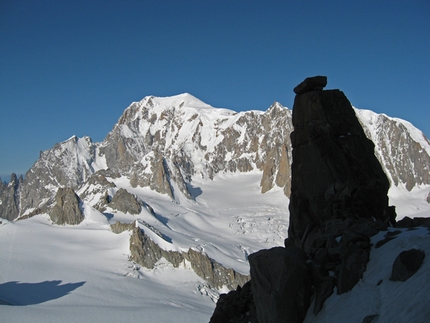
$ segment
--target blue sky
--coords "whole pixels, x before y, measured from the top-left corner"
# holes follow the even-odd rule
[[[287,0],[255,1],[251,0],[209,1],[166,0],[150,1],[127,0],[117,1],[1,0],[0,8],[0,175],[26,172],[39,157],[39,152],[73,136],[89,135],[95,141],[102,141],[129,104],[148,95],[167,96],[188,92],[209,104],[239,111],[255,109],[266,110],[275,100],[292,109],[294,94],[292,89],[307,76],[328,75],[328,87],[343,90],[354,106],[406,119],[430,136],[430,4],[428,0],[333,1]]]

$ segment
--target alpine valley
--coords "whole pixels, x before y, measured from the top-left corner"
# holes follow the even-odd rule
[[[103,141],[95,144],[90,137],[72,137],[43,152],[23,178],[13,174],[8,184],[0,182],[0,305],[1,322],[123,322],[128,321],[159,322],[209,322],[219,295],[242,285],[249,280],[248,255],[260,250],[284,245],[289,223],[288,209],[291,184],[292,151],[290,137],[292,130],[292,111],[276,102],[265,111],[238,112],[213,107],[188,94],[169,97],[149,96],[129,106]],[[389,192],[390,205],[396,206],[397,220],[407,217],[430,217],[430,142],[423,133],[407,121],[366,110],[354,109],[367,137],[375,143],[375,154],[387,176],[391,186]],[[350,293],[330,296],[317,318],[310,311],[304,322],[361,322],[366,315],[389,312],[405,299],[411,304],[403,311],[401,322],[414,321],[415,310],[430,316],[429,309],[418,304],[430,302],[428,289],[419,291],[420,286],[430,283],[430,262],[426,259],[423,266],[407,285],[384,285],[388,293],[378,295],[373,287],[388,274],[394,258],[410,241],[430,255],[429,231],[423,228],[413,231],[402,230],[397,239],[371,252],[368,268],[361,282]],[[380,317],[377,322],[394,322],[398,312]],[[372,243],[384,237],[379,234]]]

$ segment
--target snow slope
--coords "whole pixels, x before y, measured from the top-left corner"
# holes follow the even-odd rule
[[[17,306],[0,305],[1,322],[122,322],[133,321],[156,322],[208,322],[212,314],[219,291],[212,290],[186,263],[176,270],[171,264],[162,261],[151,271],[129,262],[129,231],[116,235],[110,231],[108,224],[117,221],[132,221],[137,219],[147,234],[154,230],[160,231],[165,239],[159,238],[163,248],[174,250],[185,250],[191,247],[205,252],[222,264],[248,274],[247,256],[259,249],[282,245],[288,229],[288,200],[280,188],[261,195],[259,186],[261,172],[253,172],[242,174],[218,175],[213,181],[196,178],[192,180],[195,200],[184,199],[175,204],[167,196],[156,193],[147,188],[132,188],[125,177],[114,180],[116,184],[139,196],[155,210],[155,216],[144,210],[139,216],[112,212],[110,219],[87,204],[85,208],[86,219],[78,226],[54,226],[46,215],[39,215],[29,219],[15,222],[2,221],[0,231],[0,300]],[[402,310],[403,319],[397,322],[420,322],[414,318],[415,309],[428,314],[422,304],[430,294],[420,286],[430,283],[429,262],[427,258],[419,273],[411,279],[411,284],[394,283],[387,280],[392,262],[397,254],[411,244],[420,248],[430,255],[429,231],[422,229],[408,232],[378,249],[372,251],[370,264],[364,278],[350,293],[330,298],[317,319],[309,315],[306,322],[361,322],[363,315],[380,313],[381,320],[377,322],[396,322],[390,312],[391,304],[407,299],[409,305]],[[413,194],[420,196],[428,191],[429,187],[409,193],[405,189],[391,192],[391,204],[399,202],[400,217],[413,215],[430,216],[430,205],[425,205],[422,198],[413,199]],[[382,320],[382,315],[392,320]],[[381,278],[384,282],[376,287]]]
[[[157,218],[144,211],[139,216],[117,213],[110,220],[89,205],[85,206],[85,220],[78,226],[59,226],[51,224],[47,215],[39,215],[29,219],[15,222],[1,221],[0,230],[0,301],[18,306],[0,305],[1,322],[58,322],[60,317],[62,322],[123,322],[133,320],[148,322],[171,322],[173,317],[175,322],[207,322],[212,314],[219,291],[214,291],[186,264],[175,270],[171,264],[161,261],[154,270],[148,270],[129,262],[129,231],[118,235],[111,232],[108,224],[118,220],[130,222],[137,219],[152,226],[170,238],[171,242],[161,246],[167,249],[184,250],[190,247],[205,251],[224,265],[245,273],[249,271],[246,259],[248,254],[262,248],[282,244],[287,228],[285,214],[288,201],[280,190],[263,195],[259,192],[259,179],[262,174],[252,173],[242,177],[228,176],[219,177],[210,185],[206,182],[195,182],[194,191],[201,191],[195,202],[184,199],[179,206],[165,196],[143,188],[131,188],[125,178],[118,179],[116,183],[119,187],[123,186],[140,196],[155,209]]]

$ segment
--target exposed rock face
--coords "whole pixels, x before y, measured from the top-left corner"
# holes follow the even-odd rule
[[[106,209],[107,205],[111,202],[114,189],[116,186],[115,184],[107,180],[106,176],[111,176],[115,177],[114,173],[113,175],[104,170],[100,170],[91,176],[80,188],[78,192],[81,199],[87,202],[96,209],[103,213]]]
[[[243,275],[230,268],[226,268],[214,260],[210,258],[205,254],[194,250],[190,248],[187,252],[167,251],[161,248],[152,240],[140,228],[135,227],[130,238],[130,245],[131,259],[146,268],[152,269],[155,265],[162,257],[171,263],[177,268],[182,263],[186,260],[190,262],[192,268],[196,274],[208,282],[213,288],[221,288],[226,285],[229,289],[233,289],[238,286],[242,286],[251,278],[247,275]]]
[[[29,209],[37,207],[41,208],[43,202],[51,199],[55,196],[57,187],[69,187],[75,190],[91,176],[94,172],[94,167],[93,162],[96,157],[96,146],[89,137],[78,138],[74,136],[69,139],[61,143],[56,144],[52,149],[41,152],[39,159],[26,174],[23,184],[20,196],[21,205],[20,210],[20,214],[24,214]]]
[[[130,193],[125,189],[121,188],[116,193],[108,205],[112,208],[125,213],[135,214],[139,214],[142,209],[143,202],[134,195]]]
[[[388,196],[389,182],[374,152],[374,144],[366,136],[348,100],[340,90],[324,91],[316,86],[301,86],[296,96],[293,111],[293,120],[294,130],[291,135],[293,150],[292,179],[290,201],[290,224],[286,246],[294,245],[303,249],[310,259],[312,271],[312,280],[316,291],[314,313],[318,313],[336,284],[338,295],[351,290],[361,278],[366,269],[370,251],[370,237],[385,229],[389,223],[395,224],[395,209],[388,206]],[[322,80],[318,77],[315,81],[305,80],[307,84],[323,84]],[[329,270],[335,275],[329,276]]]
[[[0,217],[4,218],[8,220],[13,220],[18,217],[19,213],[19,203],[20,188],[23,182],[22,175],[19,179],[14,172],[11,176],[11,180],[8,184],[4,184],[0,179]]]
[[[82,211],[80,206],[82,202],[80,199],[71,188],[59,188],[55,197],[55,203],[52,208],[48,212],[50,217],[53,222],[60,225],[69,224],[73,225],[78,224],[84,219],[84,215]]]
[[[269,169],[263,176],[264,190],[285,182],[284,178],[288,177],[287,183],[289,183],[289,164],[291,154],[289,133],[292,129],[291,120],[291,111],[275,103],[264,113],[256,111],[237,113],[224,109],[215,109],[188,94],[183,94],[173,98],[162,98],[148,97],[141,101],[132,104],[123,114],[100,148],[100,154],[105,157],[108,168],[130,177],[132,186],[148,186],[159,193],[166,194],[175,199],[174,185],[187,197],[193,198],[187,188],[187,184],[192,176],[199,176],[213,178],[216,174],[224,172],[246,172],[256,169]],[[278,166],[280,157],[284,157],[284,166],[281,171]],[[282,174],[286,169],[288,174]],[[277,177],[283,177],[277,181]]]
[[[405,281],[415,274],[421,266],[423,262],[425,257],[425,253],[423,251],[415,249],[409,249],[411,250],[404,251],[399,254],[393,263],[392,272],[390,280],[395,281]]]
[[[269,152],[265,165],[264,163],[262,178],[260,184],[261,188],[261,192],[265,193],[270,190],[276,185],[279,187],[284,187],[285,196],[289,196],[290,192],[290,164],[288,152],[288,148],[284,145],[275,147]]]
[[[136,222],[129,223],[115,222],[114,224],[110,225],[112,232],[117,234],[121,233],[125,231],[130,231],[134,230],[135,227],[136,229]]]
[[[383,114],[376,114],[366,110],[359,110],[355,109],[356,113],[363,126],[366,136],[373,141],[376,146],[375,150],[375,154],[382,165],[384,165],[385,171],[392,185],[403,185],[410,191],[414,186],[430,184],[430,151],[429,147],[430,141],[418,130],[412,130],[413,126],[409,123],[395,118],[391,118]]]
[[[187,253],[183,253],[185,259],[187,259],[191,264],[191,266],[196,273],[198,275],[204,279],[212,286],[216,288],[221,288],[226,285],[229,289],[233,289],[239,286],[243,286],[250,279],[249,275],[245,275],[241,274],[230,268],[226,268],[219,263],[202,252],[196,251],[190,248]]]
[[[258,323],[253,298],[251,291],[251,281],[249,281],[242,287],[244,288],[239,287],[235,290],[230,291],[228,294],[221,294],[214,312],[209,323],[223,323],[227,322],[232,323]]]
[[[366,136],[348,100],[341,91],[316,89],[308,86],[297,93],[294,104],[293,113],[294,130],[291,135],[293,149],[292,184],[289,209],[290,213],[290,225],[286,245],[294,245],[302,248],[309,257],[313,265],[313,280],[317,291],[314,312],[318,313],[324,301],[331,293],[330,289],[336,284],[338,294],[350,291],[361,278],[366,268],[370,251],[370,238],[389,224],[395,222],[395,209],[388,206],[388,196],[389,182],[374,152],[374,144]],[[327,271],[333,271],[334,277],[328,278]],[[317,84],[322,84],[321,80],[316,80]],[[308,78],[305,82],[312,83]]]
[[[249,260],[251,269],[252,285],[252,292],[258,320],[259,323],[301,323],[305,317],[310,302],[311,288],[311,276],[306,263],[307,258],[305,253],[298,248],[294,247],[290,248],[276,247],[269,250],[262,250],[249,256]]]
[[[130,238],[130,245],[131,259],[146,268],[153,269],[157,261],[163,257],[177,268],[184,259],[181,253],[174,251],[167,251],[161,248],[154,242],[144,233],[137,227],[135,227]]]
[[[328,219],[365,218],[376,218],[388,223],[388,195],[389,183],[385,174],[374,154],[374,145],[365,135],[348,100],[340,90],[330,90],[328,91],[311,91],[296,96],[293,111],[293,120],[294,130],[291,135],[293,150],[292,179],[292,190],[290,206],[290,217],[289,238],[293,239],[298,246],[304,237],[306,229],[311,230],[316,226],[321,227]]]

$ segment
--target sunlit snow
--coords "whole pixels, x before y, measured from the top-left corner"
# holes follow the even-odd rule
[[[0,306],[1,322],[119,322],[135,321],[152,322],[208,322],[220,291],[213,290],[185,263],[177,269],[162,259],[153,270],[146,269],[129,261],[129,231],[114,235],[108,225],[116,221],[131,222],[137,219],[140,227],[166,250],[186,250],[191,247],[204,252],[225,266],[244,273],[250,272],[246,257],[259,249],[282,245],[288,229],[288,200],[280,189],[274,189],[264,195],[260,193],[261,172],[252,172],[245,174],[219,175],[213,180],[194,178],[191,189],[196,200],[182,198],[174,204],[166,195],[161,195],[146,188],[132,188],[125,177],[113,180],[118,187],[123,187],[140,197],[154,209],[155,216],[145,209],[137,216],[116,212],[110,219],[86,203],[84,207],[86,219],[77,226],[54,226],[47,215],[39,215],[27,220],[12,222],[1,220],[0,233],[0,300],[7,305]],[[329,321],[356,322],[348,319],[351,314],[358,318],[362,316],[359,309],[348,310],[356,298],[369,315],[374,312],[389,317],[389,305],[399,295],[422,311],[427,309],[420,304],[429,296],[427,291],[418,291],[421,285],[430,283],[430,269],[428,259],[412,281],[411,287],[387,280],[389,268],[398,252],[412,244],[430,253],[429,239],[424,239],[428,231],[421,229],[410,233],[373,251],[365,277],[350,293],[330,298],[320,315]],[[401,217],[415,215],[430,216],[430,207],[422,197],[430,188],[409,192],[398,189],[390,192],[390,202],[396,204]],[[411,305],[401,314],[413,318]],[[151,231],[152,227],[168,237],[168,241]],[[382,279],[384,283],[376,289],[375,284]],[[316,322],[310,314],[306,322]],[[377,322],[394,322],[385,319]]]

